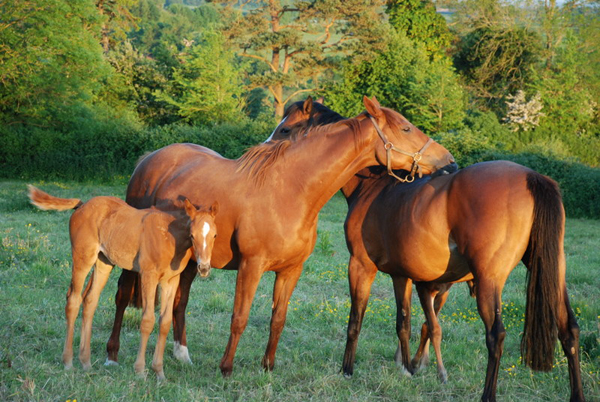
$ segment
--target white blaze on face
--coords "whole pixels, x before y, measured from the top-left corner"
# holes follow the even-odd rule
[[[287,115],[278,125],[271,134],[264,142],[265,143],[271,141],[273,136],[279,127],[286,121],[287,117]]]
[[[203,252],[206,251],[207,243],[206,239],[208,234],[210,230],[210,226],[208,222],[205,222],[203,226],[203,232],[202,230],[203,240]]]

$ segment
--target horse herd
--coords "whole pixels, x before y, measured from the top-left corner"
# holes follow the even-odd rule
[[[428,361],[429,340],[434,347],[440,381],[448,381],[440,350],[441,328],[436,318],[453,283],[468,281],[485,328],[488,362],[482,401],[495,401],[497,378],[505,334],[501,313],[501,295],[507,277],[520,260],[527,266],[527,300],[521,351],[524,363],[536,370],[550,371],[553,363],[555,343],[559,339],[568,362],[572,401],[584,401],[579,358],[579,328],[569,303],[565,281],[566,266],[563,245],[565,217],[559,189],[554,181],[528,168],[506,161],[484,162],[458,170],[451,154],[396,112],[382,107],[376,99],[362,98],[366,111],[354,118],[345,118],[311,99],[293,104],[268,140],[252,148],[237,160],[230,160],[209,149],[195,144],[171,144],[144,157],[134,170],[127,189],[126,203],[114,197],[96,197],[85,203],[77,199],[59,199],[30,186],[31,203],[43,209],[76,209],[70,220],[73,272],[66,305],[67,333],[63,355],[65,367],[72,367],[74,322],[83,301],[83,314],[79,358],[85,370],[90,368],[91,322],[100,294],[114,265],[123,268],[117,290],[115,320],[107,348],[107,364],[116,364],[124,309],[131,303],[142,307],[141,342],[134,368],[137,373],[144,372],[146,343],[154,325],[154,301],[157,284],[161,285],[160,326],[152,366],[159,379],[164,379],[163,357],[167,334],[172,322],[175,342],[174,353],[179,360],[190,362],[186,339],[185,314],[191,283],[198,273],[205,277],[211,268],[238,270],[229,340],[219,367],[224,376],[231,375],[237,344],[247,324],[251,305],[262,274],[268,271],[276,272],[269,337],[262,364],[266,370],[273,370],[278,342],[285,323],[289,299],[316,243],[318,212],[340,188],[348,203],[348,214],[344,226],[350,257],[348,268],[351,304],[342,372],[351,377],[359,335],[372,284],[378,270],[392,277],[397,306],[398,364],[408,373],[413,373]],[[421,343],[413,361],[409,360],[410,308],[413,281],[426,316]],[[84,290],[84,280],[94,265],[93,273]]]

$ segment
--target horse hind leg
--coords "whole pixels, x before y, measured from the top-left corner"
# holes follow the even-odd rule
[[[568,362],[568,367],[571,391],[570,401],[575,402],[584,401],[583,389],[580,369],[579,350],[579,327],[576,321],[575,315],[571,309],[566,288],[564,287],[562,293],[563,297],[559,305],[559,309],[557,317],[558,331],[558,335],[564,352]]]
[[[84,259],[74,251],[71,283],[67,292],[65,311],[66,323],[66,335],[62,358],[63,363],[66,369],[72,369],[73,353],[73,343],[75,322],[83,299],[82,294],[83,287],[87,276],[95,262],[95,255]],[[87,295],[93,279],[90,279],[84,293]]]
[[[484,323],[486,332],[486,344],[488,351],[488,362],[484,390],[482,397],[482,401],[495,401],[495,399],[500,360],[503,352],[503,345],[506,333],[501,317],[501,294],[504,283],[495,283],[490,280],[479,280],[476,284],[476,298],[479,313]]]
[[[175,295],[173,311],[173,339],[174,341],[173,354],[175,358],[183,363],[189,364],[193,364],[189,354],[187,345],[185,319],[185,311],[188,303],[191,286],[193,281],[196,277],[197,269],[197,265],[194,261],[190,260],[188,264],[180,276],[179,284]]]
[[[85,370],[91,369],[90,353],[90,349],[92,326],[93,317],[96,309],[101,292],[105,286],[113,266],[101,257],[97,259],[91,280],[90,278],[91,283],[83,301],[82,323],[79,359]]]
[[[107,359],[104,366],[118,365],[118,354],[120,347],[120,334],[125,310],[134,297],[135,290],[136,286],[139,286],[139,274],[135,272],[126,270],[122,270],[122,272],[118,282],[118,289],[115,298],[115,316],[112,331],[106,346],[107,354]]]

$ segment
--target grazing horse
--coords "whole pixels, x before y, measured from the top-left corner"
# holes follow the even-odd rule
[[[451,175],[418,179],[411,183],[399,183],[381,172],[380,167],[364,169],[350,179],[342,189],[350,208],[345,223],[346,240],[351,254],[348,270],[352,303],[348,327],[348,335],[342,370],[347,377],[352,375],[357,343],[373,280],[378,270],[387,273],[392,277],[397,305],[397,331],[400,341],[396,356],[410,372],[424,363],[427,338],[431,338],[436,353],[440,380],[445,381],[447,376],[440,356],[441,330],[436,316],[445,301],[449,287],[454,282],[473,280],[479,313],[485,325],[488,364],[482,401],[495,401],[497,377],[505,333],[501,318],[501,293],[507,277],[519,261],[523,261],[528,270],[526,318],[521,346],[523,361],[533,369],[547,371],[552,368],[554,347],[558,335],[568,361],[572,401],[584,401],[579,364],[579,329],[568,299],[565,281],[566,266],[563,245],[565,217],[560,192],[554,181],[526,167],[507,161],[496,161],[475,164]],[[284,121],[272,135],[273,140],[305,131],[309,124],[320,124],[319,114],[324,114],[327,121],[335,121],[332,111],[321,105],[309,105],[305,103],[289,109]],[[413,363],[409,364],[410,305],[411,281],[415,281],[427,320],[419,349]]]
[[[43,210],[62,210],[75,209],[69,224],[73,263],[71,284],[67,293],[66,313],[67,331],[63,354],[63,363],[67,369],[72,368],[73,352],[73,340],[75,321],[83,300],[83,312],[79,358],[85,370],[91,369],[90,350],[92,323],[100,295],[114,266],[137,272],[141,276],[143,315],[140,329],[141,341],[134,369],[140,375],[145,372],[145,354],[147,343],[155,322],[154,304],[157,286],[161,285],[161,300],[159,330],[152,366],[159,380],[164,380],[163,357],[167,335],[171,325],[174,298],[180,275],[192,257],[196,260],[197,271],[202,277],[210,273],[212,251],[217,231],[214,219],[218,209],[218,202],[207,210],[195,208],[188,199],[184,200],[184,211],[163,212],[153,208],[141,210],[131,207],[119,198],[99,196],[83,203],[78,199],[65,199],[52,196],[30,185],[29,196],[31,203]],[[82,297],[83,286],[88,273],[94,265],[94,270]]]
[[[219,367],[226,377],[232,373],[234,356],[241,335],[246,327],[252,301],[262,273],[273,270],[276,275],[274,287],[270,333],[262,365],[267,370],[273,369],[276,349],[285,321],[289,299],[302,271],[302,266],[314,248],[317,232],[318,213],[328,200],[358,171],[367,166],[382,164],[401,169],[412,169],[416,163],[414,155],[423,155],[417,165],[424,173],[431,173],[454,161],[451,154],[413,126],[397,112],[381,107],[377,101],[366,98],[362,99],[367,112],[342,122],[310,130],[296,141],[285,140],[273,141],[255,146],[237,160],[227,159],[204,147],[191,144],[174,144],[156,151],[141,161],[132,175],[127,191],[127,202],[139,209],[153,205],[163,209],[182,196],[201,204],[209,197],[216,197],[224,211],[216,218],[219,234],[212,256],[212,267],[238,270],[229,340]],[[184,273],[180,290],[181,294],[175,315],[181,314],[188,296],[191,281]],[[119,299],[122,309],[133,287],[131,277],[122,277]],[[120,325],[117,311],[115,329]],[[425,145],[429,146],[424,153],[418,153]],[[183,328],[182,320],[175,324]]]

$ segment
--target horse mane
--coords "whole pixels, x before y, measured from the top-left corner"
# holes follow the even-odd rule
[[[279,159],[285,154],[286,150],[295,144],[303,141],[307,138],[322,132],[330,132],[340,126],[347,126],[352,132],[356,150],[362,147],[360,140],[360,121],[356,118],[351,119],[337,120],[337,122],[309,127],[305,135],[294,136],[294,140],[288,138],[259,144],[248,149],[248,151],[237,160],[238,166],[235,173],[244,172],[259,183],[263,182],[267,170]]]

